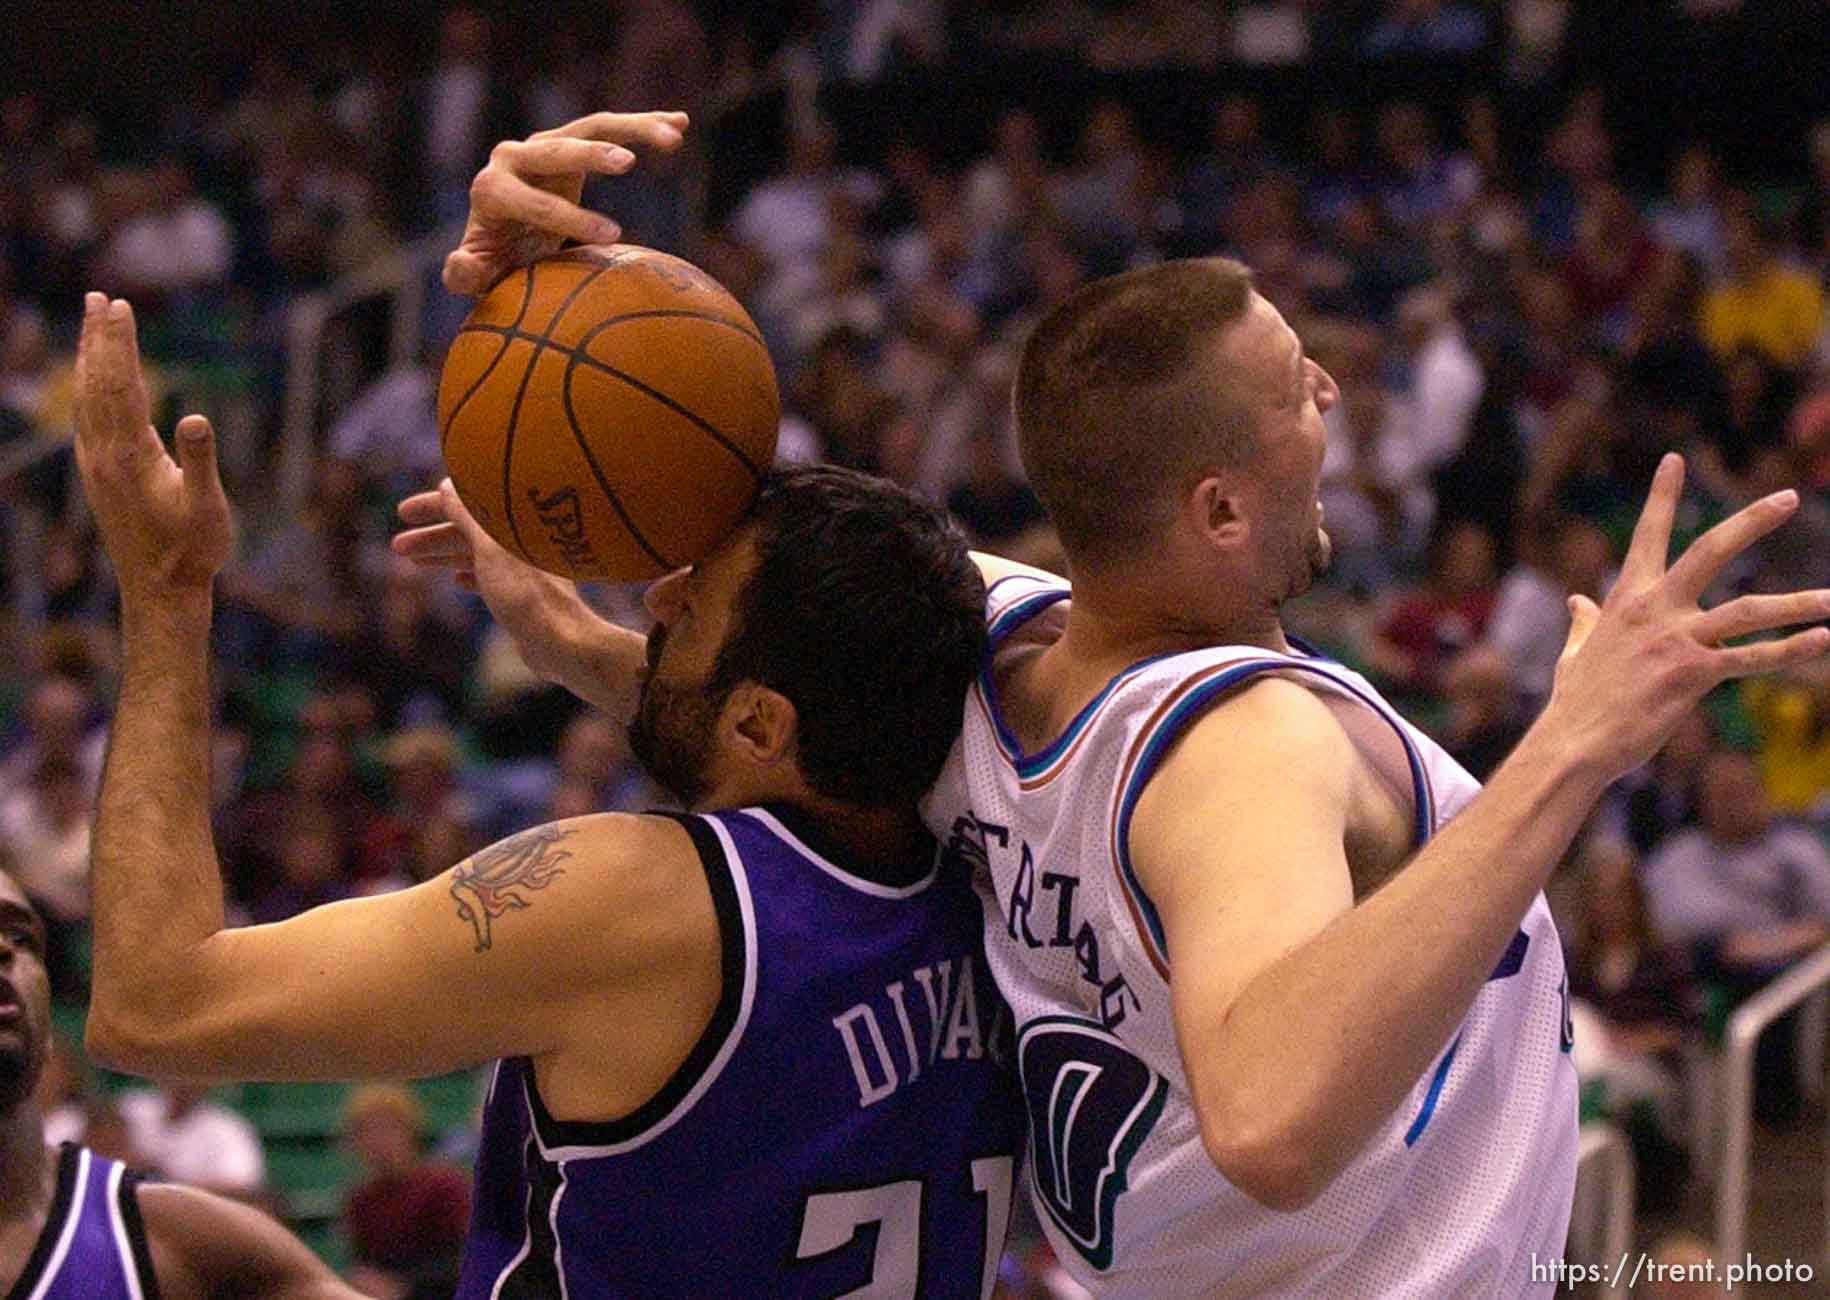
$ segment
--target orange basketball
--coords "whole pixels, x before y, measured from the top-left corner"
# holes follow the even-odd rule
[[[751,318],[720,284],[688,262],[647,248],[616,245],[573,248],[503,279],[470,313],[445,359],[438,397],[442,452],[463,503],[498,542],[542,569],[570,578],[627,581],[655,577],[700,559],[726,537],[752,504],[760,477],[773,461],[779,422],[779,398],[771,359]]]

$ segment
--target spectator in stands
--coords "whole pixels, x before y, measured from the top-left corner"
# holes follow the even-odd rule
[[[371,1294],[390,1296],[449,1295],[454,1287],[469,1211],[469,1179],[457,1169],[425,1159],[425,1116],[412,1092],[397,1085],[369,1085],[353,1092],[344,1112],[343,1137],[363,1167],[364,1179],[346,1197],[341,1217],[357,1271],[351,1278]]]
[[[1712,279],[1721,275],[1726,268],[1726,244],[1720,198],[1721,188],[1718,159],[1706,144],[1694,141],[1685,145],[1675,156],[1669,172],[1667,196],[1650,205],[1651,222],[1661,242],[1670,249],[1691,254]]]
[[[1677,728],[1647,766],[1632,777],[1624,795],[1624,826],[1632,849],[1644,858],[1655,846],[1697,821],[1697,792],[1701,765],[1717,744],[1716,728],[1708,712],[1699,707]]]
[[[435,62],[428,75],[413,85],[394,115],[389,192],[396,198],[396,222],[405,229],[419,231],[464,217],[470,180],[494,142],[519,135],[521,110],[500,58],[490,16],[473,5],[458,3],[440,17]]]
[[[253,897],[247,909],[249,921],[256,924],[279,921],[324,904],[348,897],[352,891],[351,859],[353,851],[344,820],[334,808],[321,804],[307,803],[289,807],[279,825],[275,854],[276,877],[271,885]]]
[[[93,797],[78,765],[67,757],[48,755],[41,758],[30,783],[0,802],[0,832],[10,862],[0,861],[0,869],[7,869],[42,915],[47,934],[46,967],[59,994],[80,999],[88,990],[88,972],[84,951],[86,922],[90,914],[89,862]]]
[[[1783,814],[1809,818],[1821,826],[1830,819],[1830,671],[1820,665],[1809,665],[1774,677],[1751,679],[1741,685],[1740,698],[1756,731],[1758,761],[1768,797],[1775,809]]]
[[[982,232],[1006,232],[1016,230],[1036,212],[1043,201],[1048,169],[1041,148],[1041,130],[1035,115],[1021,106],[1004,109],[995,123],[991,150],[968,167],[963,183],[962,202],[969,227]]]
[[[241,1114],[210,1098],[207,1086],[187,1082],[162,1082],[151,1087],[130,1089],[119,1096],[117,1105],[138,1159],[162,1177],[242,1199],[249,1199],[261,1190],[265,1180],[265,1157],[254,1126]]]
[[[1364,57],[1375,59],[1440,57],[1444,56],[1465,57],[1477,53],[1488,41],[1487,21],[1478,9],[1448,0],[1387,0],[1382,16],[1369,28],[1360,45]]]
[[[184,296],[205,296],[226,286],[234,254],[233,232],[219,208],[195,194],[192,170],[186,161],[172,154],[161,160],[138,189],[130,212],[112,235],[102,255],[105,280],[118,291],[153,306]]]
[[[360,683],[374,699],[375,721],[383,730],[457,719],[463,711],[467,677],[474,662],[473,636],[464,610],[450,585],[436,583],[423,571],[392,556],[378,557],[379,581],[374,605],[364,612],[364,624],[353,649],[339,667],[350,680]]]
[[[1445,287],[1433,286],[1413,291],[1404,298],[1398,309],[1397,339],[1407,374],[1406,382],[1394,392],[1381,441],[1400,481],[1424,483],[1434,471],[1455,457],[1464,446],[1486,381],[1481,366],[1468,346]]]
[[[1677,832],[1657,845],[1645,864],[1646,894],[1652,917],[1661,935],[1692,948],[1700,975],[1719,982],[1738,998],[1754,992],[1795,960],[1830,940],[1830,852],[1810,830],[1775,821],[1754,757],[1734,750],[1717,749],[1704,760],[1699,775],[1699,828]],[[1757,1106],[1767,1117],[1784,1118],[1795,1112],[1798,1100],[1792,1066],[1792,1035],[1787,1018],[1765,1034],[1757,1052]]]
[[[325,456],[315,467],[311,497],[303,514],[272,535],[250,558],[224,573],[218,589],[226,607],[223,634],[239,643],[231,661],[251,665],[275,660],[319,668],[350,651],[363,626],[363,612],[369,601],[369,576],[379,565],[382,552],[371,538],[361,512],[364,473],[357,464]]]
[[[1684,1157],[1678,1142],[1681,1114],[1676,1058],[1687,1032],[1700,1022],[1701,999],[1683,954],[1660,943],[1649,927],[1635,856],[1626,844],[1591,836],[1580,857],[1585,899],[1579,933],[1572,936],[1569,979],[1576,1026],[1575,1061],[1585,1086],[1597,1082],[1603,1090],[1603,1112],[1626,1128],[1638,1159],[1642,1189],[1669,1205],[1680,1192]]]
[[[1596,525],[1578,517],[1552,517],[1532,529],[1532,543],[1520,563],[1501,582],[1486,636],[1489,643],[1506,655],[1528,707],[1534,711],[1548,698],[1557,662],[1569,632],[1568,598],[1578,593],[1599,601],[1613,581],[1612,546],[1605,532]]]
[[[1450,660],[1482,638],[1495,602],[1497,576],[1494,538],[1484,525],[1466,519],[1440,531],[1433,540],[1429,580],[1399,597],[1376,630],[1367,655],[1372,666],[1395,693],[1410,695],[1435,695],[1443,688],[1443,672]]]
[[[1579,318],[1588,322],[1590,331],[1616,345],[1626,337],[1629,321],[1628,307],[1634,290],[1654,274],[1663,253],[1631,199],[1619,185],[1610,181],[1590,187],[1578,206],[1574,243],[1563,263],[1562,272]]]
[[[1756,208],[1753,200],[1743,193],[1730,199],[1724,217],[1726,276],[1706,293],[1699,320],[1703,338],[1724,362],[1743,344],[1753,345],[1777,365],[1790,368],[1802,364],[1817,340],[1823,321],[1823,290],[1814,277],[1781,257],[1778,226]]]
[[[1441,689],[1447,713],[1439,735],[1449,754],[1478,779],[1485,781],[1512,751],[1528,726],[1510,662],[1489,644],[1478,644],[1465,650],[1448,663],[1441,676]]]
[[[0,761],[0,795],[27,788],[46,759],[74,763],[82,774],[85,787],[92,792],[97,786],[106,739],[105,729],[99,725],[100,706],[90,685],[66,673],[50,672],[32,683],[20,712],[25,729]]]

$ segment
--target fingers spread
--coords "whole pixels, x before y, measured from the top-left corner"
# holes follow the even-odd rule
[[[1628,551],[1620,571],[1620,585],[1630,592],[1652,584],[1665,573],[1671,533],[1684,478],[1683,459],[1675,454],[1666,454],[1657,468],[1647,502],[1637,522]]]
[[[1683,603],[1695,603],[1728,562],[1757,540],[1776,529],[1795,512],[1798,502],[1797,492],[1787,490],[1756,501],[1712,528],[1694,543],[1671,567],[1668,579],[1674,596]]]
[[[1830,629],[1818,627],[1780,639],[1713,651],[1712,657],[1718,680],[1764,674],[1798,666],[1830,652]]]
[[[1571,626],[1561,658],[1567,657],[1576,653],[1586,641],[1601,616],[1601,610],[1589,597],[1578,594],[1570,597],[1568,604],[1571,617]]]
[[[1744,596],[1725,603],[1700,615],[1694,626],[1696,636],[1706,644],[1713,644],[1758,632],[1830,619],[1830,591],[1820,590],[1779,595],[1758,595]]]

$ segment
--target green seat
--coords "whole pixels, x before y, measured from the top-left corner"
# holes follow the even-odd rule
[[[243,1084],[240,1106],[265,1139],[311,1138],[334,1139],[340,1132],[343,1107],[350,1091],[350,1085],[339,1083],[269,1083]]]
[[[266,1145],[267,1178],[270,1186],[283,1195],[291,1218],[298,1220],[334,1220],[340,1212],[344,1196],[359,1176],[359,1168],[352,1156],[336,1144],[320,1139],[270,1140]]]
[[[342,1273],[353,1261],[353,1253],[348,1240],[335,1220],[319,1220],[299,1221],[295,1220],[292,1225],[298,1236],[333,1270]]]
[[[411,1086],[425,1111],[427,1137],[433,1141],[451,1131],[471,1127],[476,1106],[482,1097],[487,1075],[477,1070],[467,1070],[415,1081]]]

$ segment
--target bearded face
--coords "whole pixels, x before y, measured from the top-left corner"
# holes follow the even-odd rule
[[[710,774],[717,720],[730,691],[711,692],[709,679],[672,680],[661,675],[660,666],[666,639],[666,627],[657,625],[650,635],[647,648],[648,672],[643,680],[637,712],[627,731],[631,750],[653,779],[689,809],[699,805],[711,788]]]

